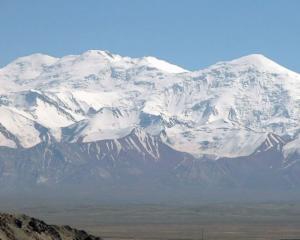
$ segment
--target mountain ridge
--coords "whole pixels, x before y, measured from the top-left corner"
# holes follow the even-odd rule
[[[252,153],[246,150],[242,153],[236,152],[228,145],[227,153],[219,152],[213,145],[206,151],[205,142],[209,141],[208,131],[219,129],[232,129],[231,134],[245,142],[245,136],[253,138],[254,142],[260,139],[258,132],[271,132],[282,135],[294,135],[288,130],[283,130],[281,126],[291,128],[297,127],[299,108],[300,78],[298,74],[294,80],[294,73],[284,68],[262,55],[258,54],[249,55],[229,62],[220,62],[206,69],[194,72],[169,73],[161,72],[156,68],[140,68],[140,63],[149,60],[162,61],[152,57],[134,59],[110,53],[106,51],[91,50],[79,55],[70,55],[60,58],[54,58],[46,55],[36,54],[18,59],[0,70],[0,80],[11,81],[20,85],[20,90],[13,85],[10,92],[6,90],[1,96],[2,102],[0,106],[4,116],[12,114],[20,114],[15,120],[33,126],[32,121],[45,127],[59,139],[60,129],[77,123],[82,126],[81,121],[85,121],[85,129],[81,135],[74,137],[93,141],[103,139],[114,139],[128,134],[130,130],[141,125],[151,134],[158,135],[161,131],[165,131],[172,146],[179,150],[191,149],[191,141],[198,141],[189,152],[195,154],[215,154],[221,156],[233,156],[246,155]],[[36,139],[32,141],[35,145],[39,141],[38,132],[32,126],[28,136],[22,136],[23,139]],[[29,80],[26,66],[42,71],[33,80]],[[250,101],[267,104],[260,110],[256,110]],[[17,64],[19,70],[10,74],[2,74]],[[213,138],[227,133],[220,130]],[[57,79],[53,83],[51,71]],[[145,116],[152,124],[145,124]],[[247,114],[247,107],[252,111],[252,115]],[[101,70],[96,75],[92,74],[96,69]],[[120,116],[113,115],[113,111],[118,111]],[[246,119],[252,119],[254,124],[248,123]],[[5,127],[10,128],[7,123],[0,123]],[[33,146],[27,143],[23,141],[23,146]],[[50,122],[47,117],[50,113],[52,117]],[[189,138],[188,132],[192,132],[193,137]],[[98,123],[108,121],[105,126]],[[48,80],[44,85],[40,85],[44,80]],[[211,125],[211,129],[207,129],[207,124]],[[284,78],[291,78],[291,83]],[[11,142],[7,141],[7,145],[12,146]],[[109,65],[116,61],[117,65]],[[121,87],[125,82],[127,87]],[[236,133],[235,128],[241,129]],[[108,109],[103,112],[99,109]],[[1,136],[4,142],[6,137]],[[11,133],[17,132],[12,129]],[[288,105],[293,105],[288,109]],[[229,138],[225,136],[224,140]]]
[[[300,75],[281,66],[262,55],[254,54],[230,61],[217,63],[205,69],[191,72],[153,57],[136,58],[124,57],[104,51],[92,50],[79,55],[70,55],[60,58],[54,58],[37,54],[30,57],[20,58],[0,70],[0,83],[4,86],[0,90],[0,144],[1,148],[0,175],[1,182],[16,185],[18,181],[35,185],[43,185],[92,181],[101,185],[101,181],[115,182],[136,179],[147,184],[165,181],[174,185],[187,181],[194,181],[203,185],[222,185],[222,180],[235,186],[249,186],[254,184],[249,173],[267,182],[281,181],[283,186],[300,182],[297,177],[299,157],[300,107]]]

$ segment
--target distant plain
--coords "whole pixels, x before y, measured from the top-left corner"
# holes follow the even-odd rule
[[[1,205],[1,211],[20,212],[42,219],[52,224],[70,225],[84,230],[107,239],[112,240],[123,239],[162,240],[166,239],[175,240],[191,240],[202,239],[202,232],[205,239],[227,240],[231,239],[300,239],[300,202],[230,203],[225,203],[190,205],[142,204],[105,204],[95,203],[78,205],[70,203],[68,204],[30,204],[13,207],[7,203]]]

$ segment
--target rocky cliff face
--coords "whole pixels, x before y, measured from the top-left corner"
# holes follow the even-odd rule
[[[101,240],[101,238],[90,235],[84,231],[74,229],[68,226],[61,226],[49,225],[44,222],[40,220],[23,215],[16,215],[6,214],[0,213],[0,239],[3,240],[65,240]]]

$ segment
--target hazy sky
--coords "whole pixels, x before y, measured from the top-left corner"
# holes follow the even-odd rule
[[[300,72],[300,1],[284,0],[280,1],[272,0],[220,0],[216,1],[184,0],[109,0],[105,1],[99,0],[0,0],[0,66],[5,65],[17,57],[37,52],[58,56],[69,54],[77,54],[89,49],[105,49],[118,54],[135,57],[153,55],[192,70],[202,68],[221,60],[228,60],[252,53],[261,53],[294,70]]]

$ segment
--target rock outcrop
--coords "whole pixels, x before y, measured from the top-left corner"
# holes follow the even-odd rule
[[[101,238],[90,235],[86,232],[82,230],[78,230],[74,229],[69,226],[63,226],[49,225],[42,221],[34,218],[29,217],[25,215],[16,215],[6,214],[0,213],[0,240],[62,240],[101,240]]]

